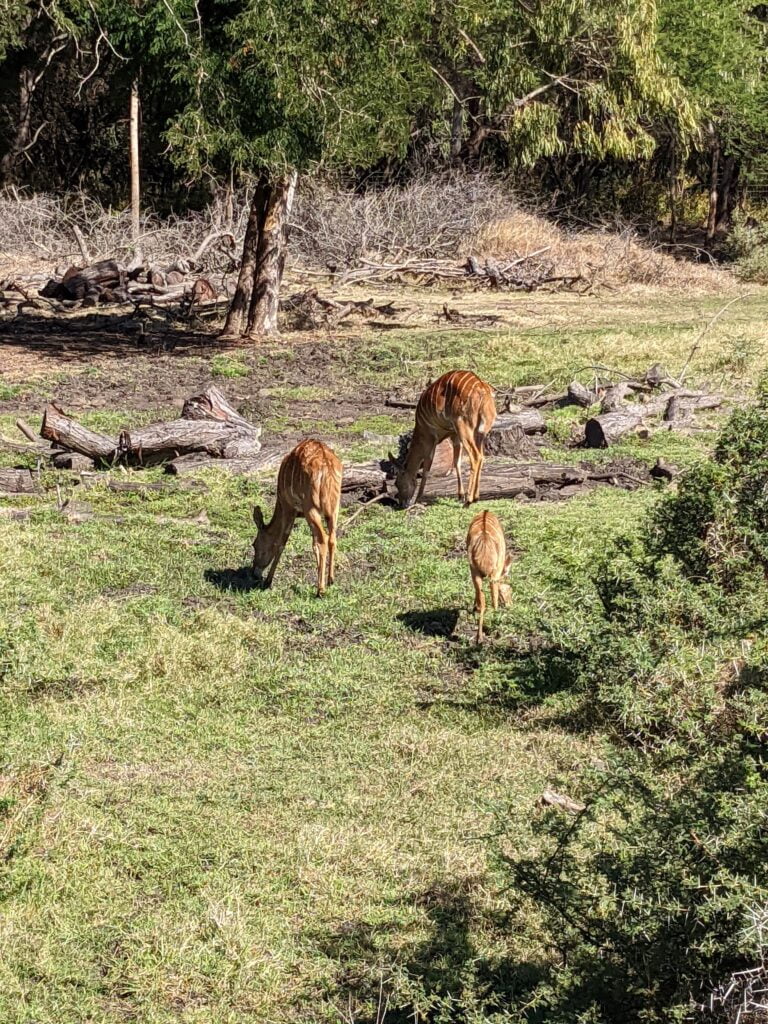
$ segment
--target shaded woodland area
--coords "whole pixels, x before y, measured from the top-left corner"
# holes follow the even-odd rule
[[[764,182],[768,121],[765,84],[766,16],[764,6],[736,0],[624,0],[608,5],[591,0],[501,7],[478,0],[461,8],[418,1],[380,4],[374,16],[342,2],[326,17],[301,5],[237,4],[226,8],[180,0],[131,7],[110,0],[49,6],[14,0],[0,30],[0,185],[42,192],[82,191],[108,206],[130,207],[136,258],[141,259],[141,210],[178,214],[217,199],[231,214],[234,192],[249,182],[250,213],[238,242],[240,270],[224,329],[229,337],[275,332],[289,220],[299,178],[326,178],[360,191],[407,181],[416,174],[485,168],[504,172],[513,190],[560,220],[581,226],[619,217],[633,221],[689,258],[705,258],[721,244],[750,191]],[[751,213],[741,213],[750,231],[759,225]]]

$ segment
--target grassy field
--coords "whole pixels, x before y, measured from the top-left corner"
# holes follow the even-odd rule
[[[530,826],[545,785],[573,795],[573,769],[602,753],[606,739],[590,722],[557,659],[558,645],[583,631],[596,603],[591,574],[613,538],[635,530],[658,492],[602,489],[575,501],[542,504],[492,503],[519,554],[512,568],[513,603],[489,621],[490,641],[480,652],[472,645],[471,589],[462,546],[470,514],[450,500],[404,513],[373,506],[341,539],[337,584],[321,602],[313,596],[313,562],[307,525],[295,529],[271,592],[249,588],[252,504],[272,502],[274,478],[232,479],[212,473],[201,490],[114,494],[104,486],[63,494],[94,514],[79,524],[57,510],[55,493],[4,505],[34,504],[29,520],[0,519],[0,1016],[6,1024],[225,1022],[404,1022],[428,1017],[430,995],[487,986],[513,1001],[517,982],[547,960],[534,911],[506,897],[492,850],[500,843],[512,856],[536,849]],[[631,373],[657,360],[678,371],[694,341],[725,299],[634,296],[599,299],[506,297],[506,326],[486,332],[417,327],[284,342],[267,350],[65,361],[48,353],[2,379],[0,431],[68,388],[84,395],[82,420],[104,429],[155,418],[200,378],[211,379],[259,412],[269,431],[326,435],[347,457],[374,453],[363,432],[397,432],[410,418],[381,404],[388,390],[417,391],[431,373],[469,365],[500,387],[533,382],[563,384],[580,368],[602,363]],[[761,293],[738,301],[702,338],[688,376],[732,395],[744,394],[765,366],[768,301]],[[651,462],[660,454],[684,466],[704,456],[713,435],[706,432],[627,442],[620,451]],[[127,380],[165,379],[172,372],[179,393],[142,384],[135,407],[125,398]],[[551,414],[553,446],[583,411]],[[507,832],[489,843],[503,813]],[[119,381],[120,404],[110,399],[109,385]],[[584,457],[552,448],[553,459]],[[23,338],[10,344],[27,356]]]

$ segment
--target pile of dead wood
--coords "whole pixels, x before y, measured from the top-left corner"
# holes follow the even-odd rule
[[[512,498],[536,500],[571,497],[601,484],[630,488],[650,483],[654,478],[671,479],[675,470],[660,463],[650,471],[640,463],[622,461],[604,465],[563,465],[536,460],[546,429],[541,409],[559,404],[599,405],[595,415],[587,420],[579,444],[586,447],[608,447],[631,431],[643,430],[649,416],[663,417],[657,429],[688,423],[697,410],[717,407],[723,398],[686,389],[655,365],[640,380],[627,379],[606,389],[599,380],[592,388],[575,381],[562,394],[531,387],[513,389],[486,440],[487,459],[480,492],[484,499]],[[0,437],[0,448],[38,457],[38,464],[83,473],[83,480],[99,469],[164,465],[166,472],[182,477],[214,466],[235,474],[250,474],[277,467],[292,445],[287,443],[261,448],[261,427],[243,418],[215,386],[185,402],[179,419],[122,430],[117,436],[108,436],[84,427],[53,402],[45,408],[39,437],[22,421],[16,421],[27,442],[21,443]],[[380,460],[344,466],[343,491],[347,501],[395,496],[394,479],[408,445],[410,434],[392,439],[399,451]],[[452,445],[447,441],[438,446],[426,490],[426,501],[455,496],[456,482],[452,470]],[[39,475],[28,469],[0,470],[0,494],[31,494],[41,490]],[[387,405],[412,409],[416,402],[390,398]]]
[[[362,263],[339,274],[333,268],[330,275],[340,283],[350,284],[367,281],[395,281],[429,285],[445,281],[470,283],[477,287],[486,287],[498,290],[520,290],[529,292],[539,290],[588,290],[593,285],[580,274],[570,275],[557,274],[554,262],[545,257],[551,247],[546,247],[505,261],[469,256],[463,261],[433,258],[427,259],[414,257],[395,262],[378,262],[363,258]]]
[[[529,408],[538,410],[575,405],[596,410],[573,437],[573,443],[584,448],[608,448],[632,434],[645,438],[654,432],[673,430],[691,432],[697,429],[695,412],[719,408],[726,401],[722,395],[684,387],[684,380],[673,378],[662,365],[654,364],[640,377],[632,377],[605,367],[591,367],[595,375],[590,387],[574,379],[564,391],[553,392],[546,386],[529,386],[513,389],[506,396],[506,408]]]
[[[185,312],[213,306],[229,299],[226,289],[211,282],[208,277],[200,276],[200,264],[192,260],[178,259],[166,267],[126,266],[109,258],[83,267],[72,266],[46,281],[21,277],[0,281],[0,307],[12,309],[24,306],[52,308],[55,312],[108,305],[125,304],[134,306],[147,305],[161,307],[177,305]]]
[[[481,500],[515,499],[536,501],[547,500],[561,500],[584,494],[598,486],[607,485],[629,490],[653,483],[654,479],[670,479],[676,475],[676,469],[661,464],[650,470],[644,465],[624,460],[613,464],[598,466],[586,464],[575,466],[550,462],[521,462],[503,455],[486,460],[481,480]],[[387,459],[344,467],[344,489],[348,492],[357,491],[360,498],[370,499],[379,495],[396,496],[395,477],[397,465]],[[436,457],[426,485],[423,500],[426,505],[443,498],[455,498],[457,493],[456,478],[447,459],[440,466]]]
[[[231,406],[218,388],[212,386],[201,394],[190,398],[185,402],[179,419],[122,430],[117,437],[105,435],[89,429],[65,414],[59,405],[51,402],[44,411],[39,440],[23,421],[17,421],[17,426],[28,439],[24,445],[0,437],[0,448],[35,455],[58,469],[88,470],[116,466],[145,467],[192,457],[214,461],[240,460],[254,457],[261,449],[261,427],[246,420]]]
[[[365,300],[337,300],[320,296],[317,289],[311,288],[288,297],[280,302],[280,310],[290,316],[296,329],[315,329],[321,326],[333,327],[352,315],[367,319],[379,317],[392,318],[405,310],[395,306],[393,302],[376,304],[373,298]]]

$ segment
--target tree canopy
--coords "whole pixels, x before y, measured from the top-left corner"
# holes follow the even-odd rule
[[[125,98],[131,78],[141,77],[144,161],[157,195],[182,197],[181,183],[200,182],[242,172],[365,170],[386,159],[407,170],[409,161],[434,165],[491,163],[518,170],[535,189],[576,197],[588,195],[591,183],[644,164],[657,181],[692,173],[704,188],[711,187],[713,130],[719,147],[717,179],[761,166],[766,139],[766,20],[760,8],[745,0],[547,0],[521,4],[484,0],[388,0],[374,6],[343,0],[330,4],[312,0],[197,0],[61,0],[46,6],[35,0],[6,0],[0,35],[0,156],[3,178],[41,188],[83,185],[114,201],[124,189]]]

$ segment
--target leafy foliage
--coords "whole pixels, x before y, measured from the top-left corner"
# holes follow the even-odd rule
[[[432,86],[416,45],[422,11],[420,3],[379,3],[374,10],[350,1],[335,5],[331,13],[324,3],[287,2],[235,3],[208,7],[195,36],[190,35],[190,51],[174,67],[174,77],[185,89],[187,101],[168,132],[176,157],[195,171],[234,167],[247,170],[346,166],[370,163],[381,155],[404,149],[409,136],[412,112]]]
[[[768,784],[764,754],[768,716],[767,559],[768,407],[763,398],[755,407],[735,413],[721,435],[713,460],[691,470],[676,492],[661,500],[640,540],[620,542],[609,554],[597,580],[604,613],[575,659],[585,703],[611,727],[615,745],[605,761],[585,768],[579,786],[589,797],[586,811],[566,822],[557,812],[544,817],[539,826],[547,855],[506,861],[517,889],[540,904],[548,937],[560,952],[560,966],[535,988],[526,1020],[636,1022],[683,1020],[730,973],[765,962],[764,936],[754,925],[768,899],[761,868],[768,853],[765,812]]]
[[[754,221],[748,225],[744,217],[737,217],[727,241],[726,252],[734,262],[735,273],[743,280],[763,284],[768,283],[768,226]]]

